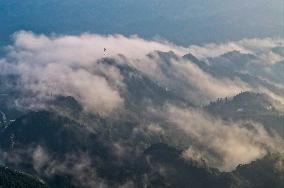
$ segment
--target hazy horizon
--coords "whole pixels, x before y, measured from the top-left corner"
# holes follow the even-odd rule
[[[31,0],[27,2],[19,0],[0,0],[0,41],[8,42],[12,34],[21,30],[31,31],[40,34],[79,34],[87,32],[101,34],[122,34],[127,36],[134,35],[149,39],[159,38],[164,39],[177,44],[187,46],[193,44],[199,44],[213,42],[224,42],[234,40],[239,40],[245,38],[254,38],[277,37],[282,36],[283,29],[283,3],[279,0],[254,0],[250,1],[242,0],[231,0],[227,1],[217,0],[205,1],[201,0],[180,0],[176,1],[164,0],[140,0],[136,1],[126,0],[67,0],[61,1],[55,0],[43,1]]]

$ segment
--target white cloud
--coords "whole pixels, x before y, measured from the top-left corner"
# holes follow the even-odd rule
[[[124,63],[134,67],[151,77],[158,84],[196,104],[203,104],[220,97],[232,96],[237,94],[242,91],[250,90],[255,91],[260,91],[237,78],[217,78],[202,70],[194,64],[181,58],[181,56],[189,52],[201,58],[215,57],[230,51],[238,50],[244,53],[259,54],[259,59],[263,62],[267,61],[271,64],[281,60],[280,56],[273,53],[270,49],[283,44],[281,39],[246,39],[239,41],[220,44],[210,44],[202,46],[190,46],[186,48],[165,42],[150,41],[139,38],[135,36],[127,38],[121,35],[113,35],[105,36],[94,34],[84,34],[77,36],[54,36],[36,35],[30,32],[21,31],[14,35],[14,44],[8,47],[8,52],[5,59],[0,60],[1,74],[17,74],[21,76],[20,86],[29,93],[28,95],[17,101],[18,105],[30,108],[41,108],[45,107],[47,101],[51,99],[51,92],[53,96],[62,95],[72,96],[79,101],[85,110],[105,115],[110,113],[124,106],[124,98],[120,92],[125,89],[122,76],[118,68],[114,66],[98,62],[101,58],[108,57],[116,58],[117,63]],[[176,57],[166,62],[153,52],[157,50],[166,52],[171,51],[175,53]],[[105,55],[104,48],[108,49]],[[153,57],[146,56],[151,53]]]
[[[195,91],[199,96],[201,98],[205,99],[206,103],[210,100],[214,100],[220,97],[232,96],[244,91],[250,90],[250,86],[238,79],[232,80],[228,78],[229,79],[218,79],[205,72],[195,65],[189,62],[177,61],[178,62],[173,62],[174,66],[175,66],[177,71],[176,74],[177,77],[181,77],[192,86],[194,86]],[[192,93],[192,88],[189,88],[188,91]]]
[[[268,38],[260,39],[254,38],[256,39],[245,39],[238,41],[233,41],[225,43],[212,43],[201,46],[199,46],[193,45],[189,47],[189,51],[197,57],[203,59],[209,58],[212,57],[217,57],[226,53],[233,51],[238,51],[245,54],[252,54],[257,55],[262,53],[275,47],[280,46],[284,43],[282,39],[274,39]]]
[[[47,101],[58,95],[73,96],[83,106],[85,110],[104,115],[108,115],[124,106],[124,99],[121,93],[125,88],[122,75],[119,69],[114,66],[97,62],[103,57],[114,57],[118,63],[125,63],[136,68],[152,78],[156,83],[199,104],[220,97],[232,96],[242,91],[248,90],[261,91],[280,101],[284,101],[283,96],[277,95],[265,88],[253,88],[239,79],[217,78],[202,70],[196,65],[180,57],[190,52],[202,59],[215,57],[234,50],[255,55],[263,54],[259,59],[268,60],[270,65],[282,59],[277,55],[269,51],[273,48],[280,45],[281,40],[275,39],[250,39],[224,44],[210,44],[203,46],[191,46],[187,48],[181,47],[165,42],[148,41],[137,37],[128,38],[121,35],[104,36],[93,34],[83,34],[79,36],[52,36],[38,35],[28,32],[19,32],[14,35],[14,44],[8,47],[8,52],[6,58],[0,60],[0,75],[15,74],[20,75],[20,87],[25,91],[25,95],[17,101],[19,105],[31,108],[44,108]],[[166,119],[187,133],[193,141],[192,145],[184,152],[184,156],[200,160],[204,158],[210,165],[225,170],[231,170],[240,164],[248,163],[263,156],[270,150],[283,151],[283,140],[276,135],[269,135],[261,125],[249,122],[250,128],[243,126],[243,123],[228,123],[193,109],[183,109],[173,106],[168,106],[166,110]],[[65,172],[67,163],[53,160],[43,148],[38,147],[33,152],[34,168],[41,171],[48,161],[50,168],[45,169],[44,173]],[[87,176],[95,176],[90,170],[90,159],[83,155],[78,158],[74,156],[66,156],[66,162],[81,161],[71,169],[79,173],[87,169]],[[147,126],[135,128],[134,133],[143,133],[164,134],[165,132],[159,125],[151,124]],[[157,50],[167,52],[172,50],[178,57],[165,62],[154,53]],[[117,143],[114,147],[117,155],[122,155],[126,149]],[[155,54],[152,58],[148,57],[149,53]],[[84,183],[85,177],[78,176]],[[124,186],[132,186],[131,181]],[[104,48],[108,49],[104,55]],[[88,183],[91,185],[97,181]],[[19,159],[15,157],[15,162]]]
[[[172,70],[170,70],[177,80],[170,78],[161,69],[161,65],[166,63],[157,58],[150,58],[146,55],[156,50],[164,51],[166,52],[171,51],[180,56],[186,54],[190,49],[181,47],[165,42],[148,41],[135,37],[128,38],[121,35],[116,35],[104,36],[93,34],[83,34],[79,36],[54,36],[36,35],[30,32],[19,32],[14,35],[14,44],[8,47],[8,52],[6,58],[1,60],[0,67],[6,72],[17,72],[21,77],[20,86],[26,90],[30,95],[17,101],[17,105],[33,108],[45,107],[46,101],[50,100],[50,96],[63,95],[72,96],[80,102],[86,110],[104,115],[108,114],[117,109],[123,106],[124,100],[119,91],[124,89],[123,77],[120,72],[116,67],[98,62],[102,57],[115,57],[118,63],[126,63],[137,68],[161,84],[170,89],[179,90],[184,91],[184,95],[192,99],[198,103],[216,99],[218,97],[232,96],[244,90],[248,90],[249,86],[239,80],[222,79],[218,79],[201,70],[200,68],[188,61],[177,59],[171,61]],[[104,48],[107,49],[107,55],[104,54]],[[118,55],[122,54],[124,58]]]
[[[20,87],[28,92],[28,96],[22,98],[17,101],[17,105],[27,108],[44,108],[47,101],[51,99],[51,95],[55,96],[59,95],[72,96],[79,101],[85,110],[101,114],[106,115],[123,106],[124,100],[120,94],[120,90],[124,89],[123,77],[120,74],[120,72],[116,67],[98,62],[101,58],[108,57],[115,57],[119,59],[118,55],[122,54],[129,59],[138,59],[144,57],[150,52],[158,49],[165,51],[171,50],[181,55],[185,53],[185,49],[166,42],[147,41],[135,36],[128,38],[121,35],[115,35],[105,36],[93,34],[83,34],[79,36],[54,36],[36,35],[30,32],[26,32],[22,31],[14,34],[14,44],[8,47],[8,52],[5,59],[2,59],[0,63],[1,69],[1,74],[6,74],[13,73],[21,76]],[[108,49],[105,55],[104,48]]]
[[[121,54],[128,58],[132,58],[134,59],[143,57],[147,54],[155,50],[168,51],[173,51],[180,55],[186,54],[186,49],[166,42],[149,41],[133,36],[128,38],[121,35],[110,35],[106,36],[94,34],[83,34],[79,36],[60,36],[50,37],[43,35],[36,35],[30,32],[19,32],[14,35],[15,45],[11,47],[14,51],[18,50],[22,51],[16,55],[20,61],[31,58],[34,60],[38,60],[41,62],[63,62],[74,63],[79,62],[82,64],[92,64],[92,62],[105,57],[104,49],[105,47],[107,56],[114,56]]]
[[[270,135],[261,125],[251,122],[225,122],[219,119],[214,118],[203,112],[191,109],[183,109],[169,104],[166,109],[166,116],[169,122],[174,124],[181,129],[185,131],[192,140],[192,144],[187,151],[184,152],[184,157],[187,157],[200,160],[202,158],[208,162],[211,166],[216,167],[222,170],[229,171],[233,169],[240,164],[246,164],[262,157],[269,151],[283,151],[284,148],[283,139],[277,135]]]

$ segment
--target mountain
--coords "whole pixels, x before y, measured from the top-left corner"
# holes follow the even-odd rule
[[[176,149],[163,144],[156,144],[145,150],[144,154],[149,168],[147,173],[149,178],[148,180],[151,187],[194,187],[199,188],[204,187],[229,187],[230,181],[230,177],[225,176],[216,169],[209,168],[204,164],[200,164],[194,161],[186,161],[181,157],[182,151]]]
[[[239,177],[240,180],[245,180],[246,182],[244,187],[259,188],[272,187],[279,188],[284,186],[284,178],[283,180],[284,174],[283,164],[284,160],[283,155],[282,156],[278,154],[269,154],[262,159],[260,159],[255,161],[250,164],[246,165],[241,165],[233,172],[232,172],[235,176]]]
[[[206,63],[205,62],[200,60],[193,55],[194,54],[189,53],[185,55],[182,57],[186,60],[188,60],[195,64],[203,70],[204,70],[208,67]]]
[[[158,144],[152,146],[145,151],[145,155],[150,158],[146,161],[150,164],[150,170],[149,180],[151,185],[150,187],[219,187],[239,187],[246,188],[244,187],[257,188],[255,187],[263,188],[271,186],[276,187],[282,187],[284,182],[283,156],[276,154],[270,154],[263,158],[253,162],[248,165],[240,165],[235,171],[228,173],[223,173],[208,167],[204,164],[193,161],[184,161],[184,159],[180,157],[181,151],[175,149],[162,144]]]
[[[1,131],[1,149],[6,152],[6,165],[16,169],[21,169],[36,176],[41,177],[51,187],[93,187],[94,184],[103,184],[112,187],[117,187],[128,184],[138,187],[187,187],[189,186],[197,188],[214,187],[264,187],[269,183],[273,182],[274,187],[281,187],[283,184],[283,169],[281,165],[284,158],[277,154],[270,154],[261,159],[246,165],[241,165],[232,172],[221,172],[217,169],[208,167],[205,161],[185,160],[183,157],[183,150],[163,143],[157,143],[160,141],[151,138],[149,134],[137,134],[140,144],[136,143],[131,144],[132,140],[131,135],[132,130],[139,127],[132,122],[128,125],[124,123],[122,127],[117,130],[119,134],[116,133],[115,127],[120,125],[113,125],[112,130],[109,126],[110,121],[101,119],[97,116],[97,124],[100,124],[95,131],[90,131],[90,127],[71,120],[66,116],[59,115],[54,112],[42,111],[37,112],[31,112],[21,117]],[[251,94],[242,94],[233,101],[241,101],[242,95],[253,95]],[[265,112],[265,104],[263,103],[263,109]],[[258,175],[253,175],[256,171]],[[125,138],[123,135],[125,130]],[[273,176],[271,172],[275,173]]]
[[[1,165],[0,170],[0,187],[10,188],[14,187],[19,188],[48,188],[46,187],[48,186],[38,179],[35,178],[29,175],[11,170],[6,167],[2,167]]]
[[[240,72],[245,70],[247,67],[249,62],[257,58],[253,55],[249,54],[243,54],[238,51],[230,51],[232,52],[228,52],[218,57],[214,58],[211,58],[207,61],[209,61],[211,66],[214,67],[218,68],[223,67],[221,68],[226,68],[227,70],[238,71]]]
[[[187,105],[191,105],[186,99],[179,95],[171,91],[167,90],[167,88],[156,81],[149,76],[135,68],[126,64],[118,64],[115,59],[105,58],[100,61],[100,63],[107,64],[118,68],[120,72],[123,77],[123,82],[127,88],[127,92],[122,91],[124,98],[126,98],[126,105],[132,108],[135,107],[137,108],[138,106],[143,107],[143,103],[151,103],[154,105],[161,105],[167,102],[180,103],[187,103]],[[155,52],[162,58],[166,61],[176,55],[174,53],[160,52]]]
[[[47,94],[21,87],[20,78],[2,75],[0,87],[4,94],[0,100],[1,125],[0,130],[0,160],[9,168],[23,171],[41,179],[51,188],[80,187],[84,188],[103,187],[192,187],[197,188],[214,187],[263,188],[270,184],[280,188],[283,184],[283,159],[281,138],[276,136],[276,133],[283,137],[283,105],[267,92],[241,92],[235,96],[219,97],[216,101],[208,102],[201,95],[210,96],[210,92],[226,90],[227,84],[233,84],[235,80],[249,84],[252,88],[263,87],[280,95],[284,89],[253,74],[241,72],[250,66],[250,61],[255,60],[256,56],[233,51],[214,58],[200,59],[190,53],[182,57],[171,51],[166,52],[157,50],[147,54],[144,60],[154,63],[155,69],[154,73],[139,64],[141,60],[128,58],[123,55],[113,58],[101,58],[91,65],[83,68],[84,75],[86,69],[106,82],[113,92],[117,92],[123,100],[123,105],[106,114],[88,110],[80,97],[92,86],[96,90],[100,87],[91,84],[71,92],[52,92]],[[43,99],[40,105],[30,109],[18,102],[24,97]],[[204,87],[200,89],[195,76],[199,78]],[[68,87],[74,87],[72,81],[77,82],[78,78],[70,81]],[[77,71],[78,67],[72,65],[70,69]],[[109,76],[115,69],[115,77]],[[258,129],[260,123],[266,129]],[[96,108],[103,107],[99,104]],[[38,84],[37,78],[34,83]]]
[[[280,110],[276,108],[278,107],[274,105],[279,103],[276,100],[276,102],[268,96],[264,94],[255,93],[249,92],[243,92],[231,98],[221,98],[214,102],[212,102],[207,106],[205,106],[206,111],[213,115],[221,118],[227,120],[235,121],[240,120],[251,120],[262,124],[270,131],[277,131],[280,135],[284,136],[283,129],[284,113]]]
[[[224,98],[226,99],[221,98],[216,101],[217,102],[212,102],[206,107],[209,112],[214,114],[215,115],[219,115],[224,118],[227,117],[229,118],[235,115],[240,119],[244,116],[251,116],[252,112],[256,117],[258,117],[262,115],[281,115],[281,113],[275,109],[273,102],[273,99],[264,94],[255,93],[251,92],[243,92],[231,98]]]
[[[282,96],[284,92],[282,85],[282,79],[283,62],[277,62],[271,65],[267,64],[269,60],[264,61],[259,59],[256,55],[241,53],[238,51],[232,51],[223,54],[219,56],[202,60],[199,59],[194,56],[195,55],[189,54],[187,59],[187,55],[183,56],[184,60],[189,60],[198,66],[202,70],[207,73],[219,79],[225,79],[238,80],[242,81],[250,86],[254,88],[261,88],[259,92],[262,93],[267,89],[273,91],[277,95]]]

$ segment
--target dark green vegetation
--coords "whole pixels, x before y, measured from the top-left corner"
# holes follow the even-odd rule
[[[265,188],[270,185],[276,188],[283,187],[284,179],[283,156],[276,154],[269,154],[264,158],[247,165],[242,165],[232,172],[225,173],[213,168],[208,167],[205,162],[201,163],[193,160],[185,160],[182,156],[182,150],[166,144],[154,144],[158,142],[170,142],[165,137],[161,137],[157,140],[157,135],[151,137],[151,133],[141,132],[131,135],[138,125],[133,121],[123,121],[107,120],[97,117],[91,117],[94,126],[91,132],[87,125],[80,124],[78,120],[71,120],[68,116],[64,116],[52,111],[40,111],[38,112],[31,112],[17,119],[1,132],[1,149],[9,153],[6,159],[6,165],[18,169],[23,169],[27,172],[40,177],[44,179],[50,187],[95,187],[100,184],[116,187],[122,185],[130,184],[135,187],[193,187],[198,188],[213,187],[220,188],[232,187]],[[250,104],[251,109],[255,105],[260,105],[253,100],[263,101],[263,108],[257,107],[260,111],[266,110],[266,103],[262,95],[243,93],[226,102],[227,106],[233,101],[238,104],[242,105],[242,100],[246,100],[246,104]],[[64,106],[76,106],[73,98],[59,98]],[[224,99],[211,104],[207,109],[211,110],[222,103]],[[15,157],[23,159],[15,164]],[[230,111],[226,108],[226,112],[230,115]],[[214,109],[215,114],[219,112]],[[13,134],[13,141],[10,139]],[[36,160],[40,161],[39,165]],[[238,108],[243,106],[236,106]]]
[[[5,167],[0,167],[0,187],[3,188],[47,188],[47,186],[39,180],[29,175],[13,171]]]
[[[212,102],[207,106],[205,108],[208,112],[214,115],[218,116],[223,119],[232,121],[245,120],[250,120],[261,123],[266,127],[268,131],[276,131],[284,137],[283,125],[284,121],[284,115],[277,110],[274,105],[272,100],[267,96],[263,94],[259,94],[247,92],[244,92],[232,98],[219,98],[216,102]]]
[[[182,151],[168,146],[164,144],[154,144],[141,153],[138,154],[130,153],[124,156],[118,156],[113,154],[114,150],[109,143],[101,140],[100,135],[89,133],[82,127],[67,119],[48,112],[38,112],[27,115],[21,118],[14,123],[1,134],[1,137],[8,142],[1,142],[2,148],[11,151],[11,155],[16,154],[27,159],[14,166],[13,161],[8,164],[16,168],[24,168],[29,172],[41,176],[46,180],[51,187],[69,187],[72,185],[78,185],[76,176],[80,176],[84,173],[91,178],[93,174],[108,181],[108,186],[115,186],[126,182],[132,180],[135,186],[140,187],[144,185],[151,187],[248,187],[264,187],[272,184],[274,188],[282,187],[284,182],[283,179],[284,171],[283,166],[284,158],[279,155],[270,154],[264,158],[256,161],[248,165],[239,166],[236,170],[230,173],[222,173],[215,169],[207,167],[205,163],[201,163],[194,161],[186,161],[181,156]],[[64,164],[66,160],[70,160],[66,165],[66,169],[46,177],[39,171],[35,171],[34,161],[30,153],[23,151],[26,148],[30,148],[36,145],[40,145],[48,151],[48,155],[52,156],[42,167],[44,169],[52,168],[56,171],[56,166],[51,166],[58,159],[57,165]],[[86,156],[81,158],[67,159],[66,155],[72,155],[72,153],[88,155],[91,159],[90,166],[85,166],[83,170],[76,172],[74,166],[78,163],[86,162]],[[15,134],[15,145],[12,152],[9,143],[11,134]],[[16,181],[27,183],[33,179],[23,180],[19,177]],[[98,179],[96,183],[99,184],[101,180]]]
[[[248,165],[241,165],[232,173],[236,176],[239,177],[241,181],[245,180],[248,182],[244,183],[244,187],[272,187],[279,188],[284,186],[284,174],[283,176],[284,171],[283,164],[284,160],[283,156],[279,155],[276,155],[270,154],[260,160],[255,161]]]
[[[262,188],[271,186],[279,188],[283,186],[284,171],[283,166],[284,158],[278,155],[274,155],[270,154],[264,158],[251,163],[252,164],[239,166],[236,170],[230,173],[222,173],[215,169],[207,167],[205,164],[201,164],[194,161],[185,161],[180,156],[181,151],[175,149],[162,144],[158,144],[151,147],[145,151],[145,155],[150,156],[151,169],[151,173],[150,177],[151,187],[246,187],[255,188],[257,187]]]

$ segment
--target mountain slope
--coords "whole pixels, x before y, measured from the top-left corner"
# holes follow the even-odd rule
[[[29,175],[21,173],[14,171],[11,170],[6,167],[2,167],[1,165],[0,170],[0,187],[7,188],[47,188],[47,186],[39,180]]]
[[[40,177],[44,179],[50,187],[93,187],[94,183],[99,184],[103,183],[110,187],[117,187],[129,183],[135,187],[192,187],[196,188],[215,187],[225,188],[230,187],[264,187],[269,183],[273,183],[274,187],[281,187],[283,184],[283,159],[282,155],[272,154],[251,164],[239,166],[235,171],[225,173],[213,168],[208,167],[204,162],[196,161],[183,158],[183,150],[164,144],[151,144],[151,146],[141,152],[136,151],[127,144],[127,138],[124,138],[127,147],[123,149],[119,144],[112,145],[114,137],[102,136],[110,129],[103,129],[96,133],[91,133],[84,128],[67,118],[56,115],[51,112],[34,112],[17,120],[2,132],[0,136],[4,138],[1,144],[1,148],[11,157],[16,156],[26,160],[11,161],[7,160],[7,164],[24,170]],[[11,134],[14,134],[14,145],[11,149]],[[257,172],[257,177],[253,172]]]
[[[283,166],[284,162],[284,157],[278,154],[269,154],[262,159],[255,161],[250,164],[246,165],[241,165],[233,172],[232,173],[237,176],[243,181],[244,181],[248,182],[246,187],[255,188],[263,188],[270,187],[279,188],[284,186],[284,170]]]
[[[275,131],[282,136],[284,136],[283,127],[284,116],[282,112],[274,105],[279,103],[276,100],[276,102],[265,94],[261,94],[249,92],[244,92],[237,95],[232,98],[227,98],[221,99],[221,98],[214,102],[212,102],[204,108],[211,114],[217,116],[225,120],[231,120],[235,121],[239,120],[250,120],[261,123],[271,132]]]

